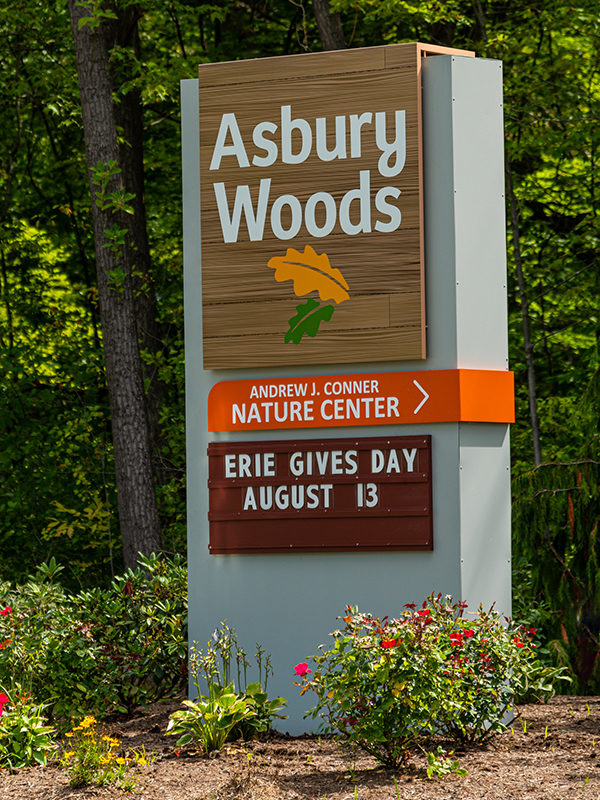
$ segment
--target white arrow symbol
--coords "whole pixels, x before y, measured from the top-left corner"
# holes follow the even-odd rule
[[[413,380],[413,384],[422,392],[424,396],[418,406],[414,409],[413,414],[417,414],[425,403],[429,398],[429,395],[418,382],[417,380]]]

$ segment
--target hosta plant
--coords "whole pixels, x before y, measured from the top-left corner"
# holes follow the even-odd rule
[[[269,699],[266,690],[268,677],[271,672],[270,655],[257,643],[255,656],[259,680],[247,683],[247,674],[251,664],[246,652],[239,645],[235,630],[222,622],[220,628],[216,628],[205,650],[193,647],[190,656],[190,670],[197,697],[195,701],[183,701],[185,708],[173,713],[166,733],[173,735],[180,734],[177,744],[181,746],[194,742],[200,745],[205,751],[218,750],[228,741],[240,738],[247,739],[270,730],[274,717],[285,718],[279,711],[286,703],[285,699],[280,697]],[[237,687],[233,676],[235,671],[237,678]],[[205,685],[209,694],[203,694]]]
[[[246,701],[235,694],[233,683],[225,687],[210,683],[208,697],[200,697],[194,702],[189,700],[183,701],[184,709],[175,712],[171,715],[166,734],[174,735],[181,734],[176,745],[183,746],[193,741],[201,745],[204,751],[209,752],[221,749],[230,736],[234,728],[243,720],[244,716],[250,713]]]

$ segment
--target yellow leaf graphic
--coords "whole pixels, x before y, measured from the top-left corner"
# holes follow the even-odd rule
[[[277,282],[292,280],[295,294],[300,297],[317,290],[321,300],[334,300],[337,304],[349,299],[348,285],[339,269],[331,267],[329,259],[326,253],[318,255],[310,245],[306,245],[303,253],[293,248],[288,248],[285,256],[274,257],[269,260],[268,266],[275,270],[275,278]]]

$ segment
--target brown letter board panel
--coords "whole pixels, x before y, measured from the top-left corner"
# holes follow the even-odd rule
[[[364,550],[433,550],[431,451],[431,436],[388,437],[219,443],[209,443],[209,502],[210,552],[214,554],[266,552],[310,552]]]
[[[202,267],[204,367],[208,369],[420,359],[425,357],[425,340],[422,206],[419,44],[405,44],[361,49],[200,66],[200,131]],[[270,259],[286,259],[288,248],[303,254],[308,245],[318,256],[327,255],[331,268],[340,271],[347,286],[347,298],[329,301],[334,314],[320,323],[317,335],[304,335],[298,343],[284,340],[298,307],[310,299],[323,303],[316,289],[299,295],[291,279],[276,280]],[[262,240],[250,240],[243,212],[236,241],[225,242],[214,186],[223,183],[231,214],[238,186],[247,185],[255,211],[261,179],[271,179]],[[385,113],[388,142],[394,140],[396,111],[406,112],[406,161],[399,174],[388,177],[379,173],[381,151],[376,141],[375,114]],[[340,205],[345,194],[360,187],[360,173],[368,170],[371,230],[348,235],[340,225]],[[314,145],[304,163],[292,164],[282,162],[282,106],[291,106],[291,120],[304,119],[311,127]],[[274,201],[283,195],[297,197],[303,214],[298,234],[286,240],[274,236],[270,219]],[[306,223],[306,203],[315,193],[328,193],[338,208],[335,226],[323,237],[311,235]],[[228,150],[215,168],[210,168],[224,114],[234,114],[249,162],[243,168]],[[316,118],[326,118],[327,149],[336,148],[335,117],[345,117],[346,157],[323,161],[316,153]],[[264,134],[279,146],[277,159],[270,166],[255,165],[252,158],[266,156],[253,142],[254,127],[265,121],[277,126],[276,132]],[[400,227],[390,232],[375,229],[375,223],[390,220],[376,205],[376,194],[389,186],[401,192],[388,203],[401,211]],[[361,126],[361,154],[351,157],[350,116],[372,113],[372,123]],[[349,203],[351,223],[360,227],[369,215],[357,197]],[[326,226],[326,204],[314,201],[315,225]],[[291,227],[292,208],[281,203],[281,226]],[[301,152],[301,134],[295,129],[292,135],[292,152]],[[232,147],[231,130],[224,141]]]

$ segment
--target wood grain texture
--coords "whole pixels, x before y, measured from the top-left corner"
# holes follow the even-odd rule
[[[307,76],[340,74],[385,68],[383,47],[376,47],[321,53],[313,53],[236,61],[199,65],[200,88],[206,87],[225,86],[239,83],[264,82],[270,80],[280,81],[297,78],[299,74]],[[408,46],[416,49],[417,45]]]
[[[204,365],[206,369],[412,359],[425,357],[424,278],[422,234],[420,86],[418,73],[419,47],[411,44],[201,66],[200,71],[200,144]],[[298,344],[283,342],[290,320],[296,313],[296,307],[318,294],[296,296],[292,280],[277,282],[268,261],[286,256],[289,247],[301,253],[308,244],[320,256],[326,252],[332,268],[340,271],[348,285],[349,299],[334,305],[332,320],[322,322],[315,338],[305,335]],[[223,183],[230,215],[238,186],[246,184],[256,209],[261,179],[271,179],[262,240],[250,241],[243,212],[237,241],[225,243],[213,184]],[[293,239],[277,239],[271,228],[273,202],[281,196],[295,196],[304,215],[307,203],[314,205],[314,225],[325,229],[328,218],[325,204],[335,203],[336,222],[326,236],[311,235],[305,216]],[[375,136],[375,113],[386,112],[387,140],[394,138],[396,110],[406,112],[406,160],[399,174],[388,177],[380,175],[382,153]],[[284,164],[281,159],[282,106],[290,105],[292,119],[303,119],[311,126],[312,148],[307,159],[301,164]],[[234,113],[250,164],[241,168],[235,155],[224,155],[218,169],[210,169],[222,115]],[[336,145],[335,117],[345,117],[345,157],[323,162],[315,153],[316,118],[325,118],[327,147],[332,151]],[[278,128],[267,137],[278,145],[278,158],[269,168],[252,165],[252,159],[266,154],[252,143],[254,126],[266,120]],[[376,208],[375,196],[387,186],[401,191],[398,198],[388,200],[402,215],[401,225],[393,232],[376,231],[376,222],[386,223],[390,216]],[[368,185],[369,200],[366,207],[356,196],[349,204],[350,222],[366,230],[349,236],[340,226],[339,209],[344,195],[361,187],[361,170]],[[373,118],[361,128],[361,156],[350,157],[350,116],[371,112]],[[280,218],[284,230],[293,225],[289,204],[282,203]],[[301,142],[299,132],[292,133],[292,152],[298,152]],[[324,193],[332,199],[309,200],[316,193]]]
[[[340,363],[396,360],[398,349],[409,354],[407,358],[420,359],[421,348],[420,331],[413,326],[404,328],[375,328],[333,332],[324,329],[314,338],[304,337],[301,347],[285,343],[281,334],[256,334],[251,337],[240,332],[237,336],[215,337],[210,340],[210,346],[205,352],[204,365],[206,369],[221,369],[243,367],[265,367],[277,363],[292,365],[331,363],[331,352],[335,352]]]

